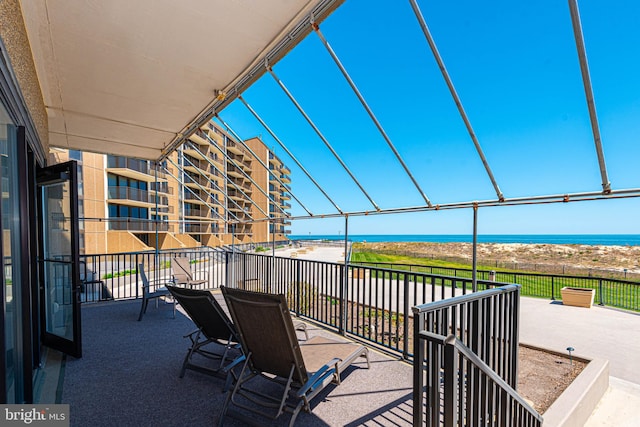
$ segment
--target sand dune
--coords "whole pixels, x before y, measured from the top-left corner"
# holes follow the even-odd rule
[[[614,270],[619,272],[640,273],[640,246],[615,246],[593,245],[563,244],[531,244],[509,243],[479,243],[477,249],[478,259],[491,266],[497,262],[503,264],[529,264],[552,269]],[[409,253],[430,258],[472,260],[472,243],[393,242],[380,242],[378,243],[361,243],[362,247],[377,251],[387,251],[401,253]]]

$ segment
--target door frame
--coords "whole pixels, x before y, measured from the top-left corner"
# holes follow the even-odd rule
[[[40,323],[42,344],[78,358],[82,357],[81,321],[80,286],[79,247],[78,189],[77,176],[77,162],[72,160],[67,162],[53,165],[38,169],[37,173],[38,223],[39,238],[38,261],[40,295]],[[71,258],[69,262],[71,266],[72,316],[73,339],[69,340],[48,332],[46,326],[46,305],[45,284],[44,253],[44,229],[45,219],[43,215],[44,210],[42,191],[42,186],[48,183],[62,182],[69,181],[70,235],[71,240],[70,244]]]

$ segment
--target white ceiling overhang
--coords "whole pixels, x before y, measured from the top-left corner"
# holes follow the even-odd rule
[[[265,58],[272,64],[280,59],[312,29],[308,25],[311,14],[317,22],[325,18],[344,0],[186,0],[178,2],[170,0],[63,0],[24,0],[21,5],[48,116],[50,146],[158,160],[264,73]],[[229,94],[226,98],[218,97],[219,92]]]

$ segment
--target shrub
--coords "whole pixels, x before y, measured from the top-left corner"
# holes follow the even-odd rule
[[[312,307],[315,301],[317,293],[316,288],[312,285],[306,282],[294,282],[289,285],[286,296],[288,306],[291,310],[295,310],[297,301],[299,301],[299,306],[298,308],[300,313],[308,313],[309,309]],[[299,298],[295,297],[299,291]]]

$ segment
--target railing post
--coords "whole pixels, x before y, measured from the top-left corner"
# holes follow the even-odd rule
[[[409,320],[409,279],[408,274],[404,274],[404,296],[403,301],[404,305],[403,310],[403,316],[404,320],[403,325],[403,359],[408,361],[408,346],[409,324],[408,326]]]
[[[346,285],[346,276],[348,273],[347,266],[344,264],[339,264],[340,273],[340,286],[339,321],[339,325],[338,330],[339,334],[344,335],[346,334],[346,321],[345,314],[347,309],[346,304],[346,291],[345,293]]]
[[[295,264],[296,268],[295,294],[295,311],[299,316],[300,314],[300,302],[301,294],[300,296],[301,280],[301,273],[300,268],[301,262],[298,260],[293,260]]]
[[[602,279],[599,279],[599,304],[600,306],[604,306],[603,297],[603,286]]]
[[[136,295],[136,299],[140,298],[139,293],[139,288],[138,284],[139,278],[139,273],[138,269],[139,263],[138,253],[136,253],[135,256],[135,260],[136,280],[136,286],[135,291]],[[112,283],[113,285],[113,281],[112,279]]]
[[[229,257],[230,259],[230,254],[227,250],[225,253],[225,285],[230,288],[230,262]]]
[[[552,275],[551,280],[551,300],[555,300],[555,291],[554,278]]]
[[[445,340],[444,347],[444,370],[443,374],[444,384],[444,427],[452,427],[457,425],[457,409],[458,405],[457,398],[457,390],[458,360],[457,351],[455,347],[455,337],[451,335]]]
[[[414,352],[413,367],[413,426],[423,426],[423,410],[424,382],[423,367],[425,356],[425,346],[424,342],[420,337],[420,331],[424,322],[424,314],[414,310],[413,341]]]

